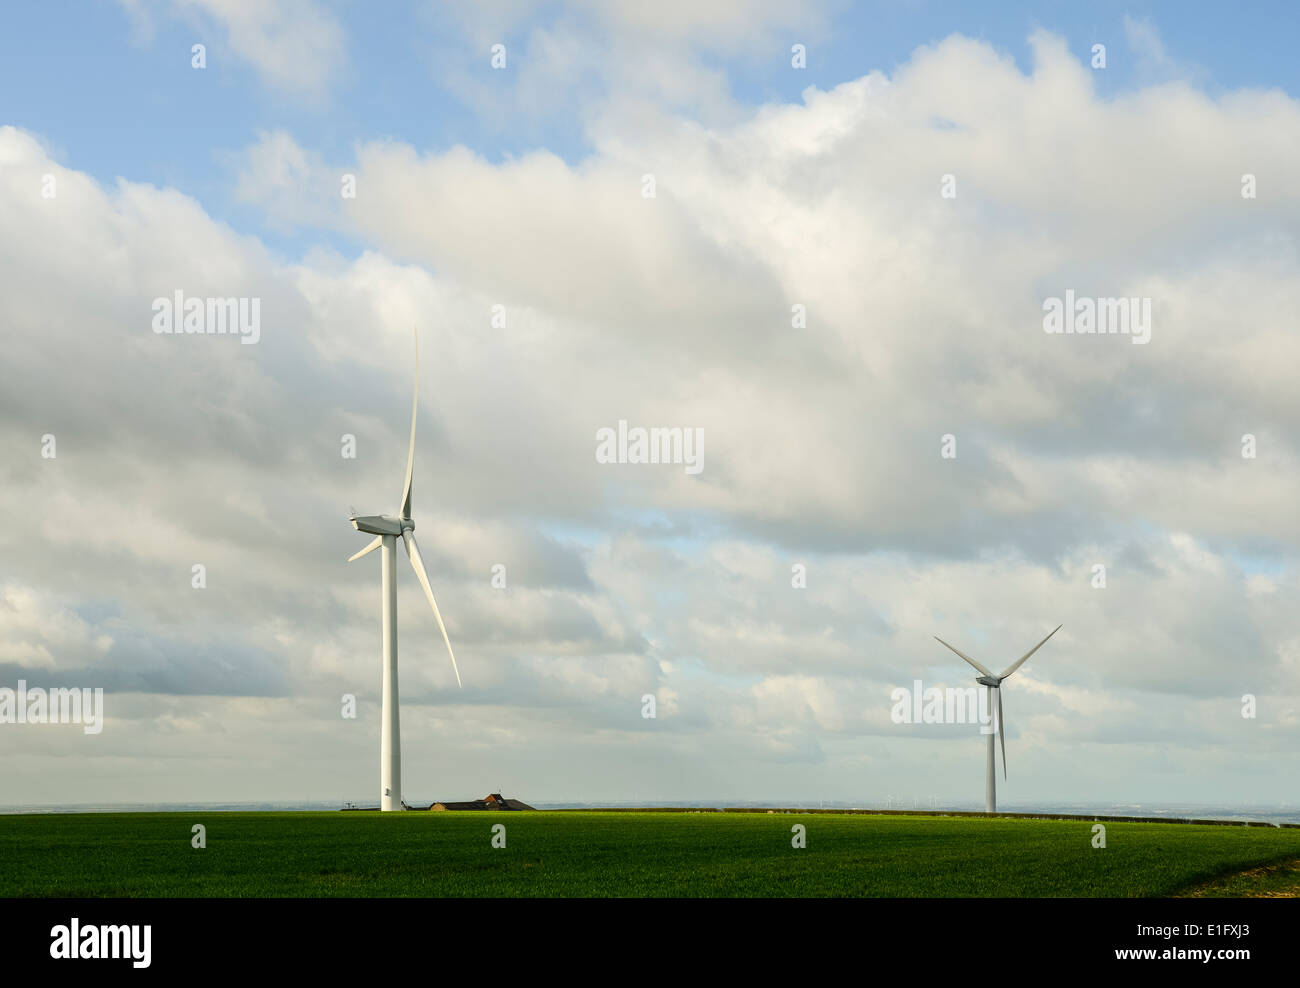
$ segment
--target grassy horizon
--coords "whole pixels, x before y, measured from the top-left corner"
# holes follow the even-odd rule
[[[1167,896],[1219,877],[1300,857],[1300,829],[1107,822],[1105,849],[1093,848],[1092,822],[931,816],[583,811],[406,813],[226,812],[0,815],[0,897],[470,896],[779,896],[938,897]],[[193,824],[205,825],[207,848],[191,847]],[[806,827],[806,848],[791,847],[793,825]],[[495,824],[506,826],[506,847],[491,846]]]

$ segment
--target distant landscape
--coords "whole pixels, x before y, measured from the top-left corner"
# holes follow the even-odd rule
[[[1148,817],[1159,819],[1205,819],[1300,824],[1300,805],[1291,804],[1135,803],[1007,803],[999,808],[1009,814],[1053,814]],[[978,812],[984,807],[977,801],[934,803],[924,800],[865,801],[861,802],[796,800],[775,798],[766,800],[705,802],[692,800],[587,803],[579,801],[528,800],[539,810],[657,809],[680,808],[771,808],[816,810],[919,810],[933,813]],[[226,812],[336,812],[349,803],[359,806],[371,805],[374,798],[357,797],[352,799],[272,802],[156,803],[101,803],[46,805],[0,804],[0,814]],[[414,799],[415,805],[429,805],[431,798]]]

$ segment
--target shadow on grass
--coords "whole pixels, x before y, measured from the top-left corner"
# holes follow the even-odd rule
[[[1191,886],[1177,893],[1177,897],[1288,898],[1300,898],[1300,857],[1275,862],[1238,872],[1229,872]]]

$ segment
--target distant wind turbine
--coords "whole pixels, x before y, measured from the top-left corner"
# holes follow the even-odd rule
[[[982,664],[936,636],[936,640],[955,653],[981,673],[976,682],[986,687],[986,708],[992,714],[994,698],[996,693],[998,733],[1001,746],[1005,780],[1006,770],[1005,740],[1000,685],[1061,628],[1061,624],[1009,667],[999,676],[995,676]],[[994,736],[991,730],[987,733],[986,784],[986,813],[996,813],[996,786]]]
[[[383,658],[381,729],[381,810],[394,811],[404,809],[401,794],[400,732],[397,645],[395,550],[396,540],[401,537],[415,573],[425,592],[448,649],[459,686],[461,681],[449,638],[434,597],[418,545],[413,534],[414,524],[411,515],[412,485],[416,419],[418,409],[419,347],[417,331],[415,363],[415,396],[413,400],[410,441],[401,509],[399,515],[357,516],[353,511],[350,520],[356,530],[375,535],[374,540],[350,558],[349,563],[377,549],[381,549],[382,642]]]

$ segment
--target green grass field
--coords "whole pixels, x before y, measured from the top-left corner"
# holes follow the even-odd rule
[[[211,813],[36,815],[0,816],[0,896],[888,896],[1160,896],[1176,894],[1208,880],[1300,856],[1300,829],[1108,822],[1106,849],[1092,848],[1092,822],[870,815],[578,812],[494,813]],[[791,827],[797,823],[807,827],[807,848],[791,848]],[[191,825],[206,826],[206,849],[191,847]],[[506,848],[491,847],[491,827],[506,824]]]

